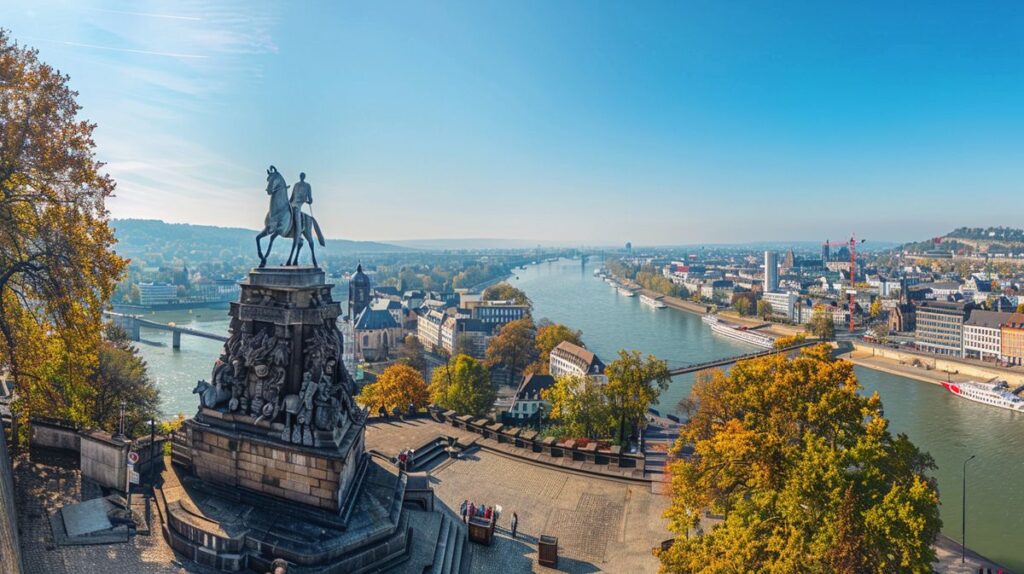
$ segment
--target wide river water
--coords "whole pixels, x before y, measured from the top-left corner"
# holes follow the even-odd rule
[[[939,467],[934,473],[939,483],[945,534],[960,541],[962,464],[968,456],[977,455],[968,468],[968,541],[970,548],[1018,572],[1024,572],[1024,545],[1016,537],[1024,532],[1024,415],[955,398],[946,392],[943,387],[858,367],[857,373],[865,393],[879,392],[893,432],[904,432],[921,448],[931,453]],[[671,309],[651,309],[634,298],[624,297],[592,274],[597,262],[583,266],[579,260],[563,260],[528,266],[509,281],[526,292],[534,304],[534,314],[582,330],[585,344],[607,362],[613,360],[618,349],[634,349],[655,355],[675,365],[698,362],[749,352],[757,349],[713,334],[697,315]],[[161,391],[165,414],[193,414],[198,401],[191,391],[198,379],[207,379],[222,345],[216,341],[184,336],[180,351],[170,349],[170,333],[143,329],[140,348]],[[197,309],[188,311],[154,313],[148,317],[162,322],[173,321],[207,331],[227,333],[226,309]],[[656,408],[662,412],[673,412],[678,401],[689,393],[693,375],[676,377]],[[339,298],[346,291],[340,287],[335,289]]]

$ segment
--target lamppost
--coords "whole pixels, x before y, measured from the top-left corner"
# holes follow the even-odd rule
[[[966,543],[966,477],[967,463],[976,457],[976,455],[972,455],[963,462],[963,479],[962,502],[962,552],[961,561],[963,565],[965,563]]]

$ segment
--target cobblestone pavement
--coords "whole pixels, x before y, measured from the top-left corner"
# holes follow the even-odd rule
[[[430,476],[439,502],[457,511],[462,501],[468,499],[478,504],[499,505],[503,508],[495,543],[490,547],[472,544],[472,573],[477,574],[516,572],[551,572],[537,563],[536,541],[542,535],[556,536],[559,542],[559,570],[566,572],[656,572],[659,564],[650,550],[671,535],[665,529],[666,521],[660,517],[667,504],[667,498],[651,492],[651,487],[586,476],[543,467],[485,451],[477,451],[462,459],[440,467]],[[507,530],[513,511],[519,516],[518,540],[513,540]]]
[[[27,574],[171,574],[200,571],[196,565],[184,564],[177,559],[157,529],[150,536],[134,536],[128,543],[90,546],[56,546],[48,519],[49,515],[64,505],[103,496],[99,486],[87,480],[83,481],[77,467],[77,455],[35,450],[30,455],[22,454],[14,461],[21,545]]]

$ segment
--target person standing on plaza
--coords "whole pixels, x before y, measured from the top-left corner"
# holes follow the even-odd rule
[[[460,514],[463,522],[465,523],[467,520],[468,500],[464,500],[460,506]]]
[[[517,536],[518,518],[517,513],[513,512],[510,525],[511,529],[511,535],[514,540]]]

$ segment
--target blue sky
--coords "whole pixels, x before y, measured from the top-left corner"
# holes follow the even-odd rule
[[[816,239],[856,234],[878,240],[923,239],[962,226],[1024,225],[1024,143],[1024,4],[994,2],[695,2],[232,2],[202,1],[66,2],[8,0],[0,5],[0,24],[72,78],[87,118],[98,123],[98,152],[120,184],[110,207],[114,216],[257,228],[266,210],[264,170],[273,162],[291,184],[303,170],[313,187],[315,213],[328,236],[370,240],[484,237],[603,243],[665,244]]]

